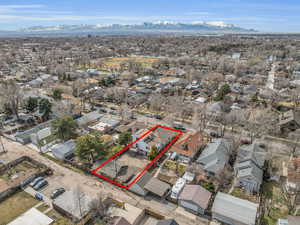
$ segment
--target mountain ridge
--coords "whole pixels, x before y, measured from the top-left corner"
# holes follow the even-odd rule
[[[69,25],[47,26],[34,26],[17,30],[17,32],[29,33],[36,32],[85,32],[92,31],[90,32],[100,31],[98,32],[111,30],[114,31],[155,31],[166,32],[170,31],[177,32],[175,31],[181,32],[185,31],[196,32],[242,32],[258,32],[253,29],[247,29],[236,26],[232,24],[226,24],[221,21],[217,21],[207,22],[197,21],[189,23],[172,22],[166,21],[158,21],[156,22],[145,22],[141,24],[112,24],[104,25],[100,24],[92,25],[85,24],[75,25]]]

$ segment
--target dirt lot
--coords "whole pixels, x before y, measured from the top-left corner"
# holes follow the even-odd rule
[[[113,58],[108,58],[104,60],[102,65],[101,66],[100,65],[98,61],[94,61],[93,64],[98,65],[100,66],[99,68],[107,70],[112,69],[120,68],[121,64],[130,61],[141,63],[143,67],[149,66],[158,61],[158,59],[157,58],[143,57],[117,57]]]
[[[129,153],[126,153],[122,155],[118,160],[119,161],[126,164],[126,165],[130,165],[140,169],[141,170],[142,170],[148,165],[150,161],[144,156],[133,156],[133,155]]]

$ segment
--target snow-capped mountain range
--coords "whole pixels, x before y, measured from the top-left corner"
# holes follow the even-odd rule
[[[122,31],[161,31],[159,32],[168,31],[175,31],[173,32],[188,31],[198,32],[205,31],[212,32],[216,31],[239,32],[255,32],[251,29],[246,29],[238,27],[232,24],[227,24],[222,21],[211,21],[207,22],[201,21],[197,21],[189,23],[184,23],[168,21],[157,21],[155,22],[147,22],[140,24],[103,24],[89,25],[85,24],[79,25],[69,25],[47,26],[35,26],[27,28],[21,29],[20,28],[19,32],[43,32],[72,31],[76,32],[99,31],[106,31],[110,30],[115,31],[117,30]]]

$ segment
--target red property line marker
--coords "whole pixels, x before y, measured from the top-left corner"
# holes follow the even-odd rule
[[[111,157],[97,168],[91,171],[92,174],[109,182],[113,184],[123,188],[127,190],[142,177],[145,172],[165,153],[171,146],[175,141],[179,139],[179,138],[183,133],[182,131],[163,126],[159,125],[153,127],[142,135],[142,136],[133,142],[128,145],[123,149],[122,150]],[[157,129],[158,128],[160,128],[170,130],[179,133],[153,160],[143,169],[141,173],[139,173],[137,177],[127,186],[119,183],[108,178],[97,173],[97,171],[107,164],[109,162],[128,150],[133,145],[140,140],[153,131]]]

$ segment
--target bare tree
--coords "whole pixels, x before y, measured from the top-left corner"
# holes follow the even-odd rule
[[[84,213],[85,207],[85,195],[80,186],[78,184],[73,191],[73,196],[75,201],[76,207],[77,209],[78,207],[79,212],[79,216],[82,217],[83,217],[85,212]],[[77,220],[77,218],[73,218],[73,221],[76,222]]]
[[[75,105],[71,100],[61,100],[63,101],[58,101],[54,102],[52,108],[52,112],[59,117],[65,116],[68,115],[72,115],[74,113]]]
[[[97,194],[97,198],[92,201],[90,205],[92,216],[92,217],[97,218],[98,218],[103,222],[106,224],[107,224],[112,220],[112,216],[109,211],[109,210],[113,203],[112,199],[106,194],[105,194],[102,192],[101,192]]]
[[[5,105],[7,105],[14,115],[19,119],[19,109],[21,102],[23,98],[22,92],[19,86],[16,82],[11,80],[12,81],[7,81],[0,84],[0,97]]]

